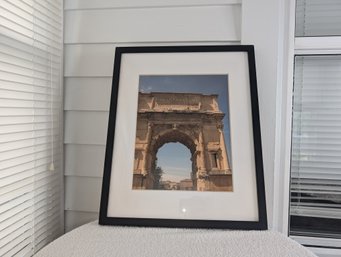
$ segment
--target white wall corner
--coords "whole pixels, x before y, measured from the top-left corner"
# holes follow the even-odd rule
[[[294,62],[294,49],[295,17],[295,0],[290,0],[288,1],[281,1],[280,12],[280,31],[279,40],[280,48],[279,65],[277,94],[276,119],[275,151],[274,174],[274,197],[273,220],[273,229],[288,235],[289,219],[290,179],[291,140],[292,108],[293,76]]]
[[[281,144],[281,140],[282,128],[286,123],[282,116],[282,109],[288,99],[281,94],[285,87],[286,79],[288,45],[288,30],[286,27],[288,20],[287,14],[288,10],[286,6],[288,1],[280,0],[243,0],[242,5],[242,33],[241,40],[242,44],[250,44],[255,46],[257,78],[262,142],[265,181],[267,206],[269,229],[275,230],[283,232],[283,216],[288,216],[283,205],[287,205],[287,200],[284,199],[284,186],[281,174],[283,167],[281,155],[283,150]]]

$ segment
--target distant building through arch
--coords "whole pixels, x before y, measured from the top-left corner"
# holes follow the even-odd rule
[[[186,146],[190,151],[192,164],[191,177],[193,188],[192,190],[201,191],[232,191],[232,173],[228,159],[223,130],[223,119],[225,114],[219,110],[217,95],[207,95],[195,93],[161,93],[139,93],[135,151],[135,161],[133,177],[133,189],[154,189],[154,180],[153,171],[156,167],[156,154],[159,148],[167,143],[174,142],[178,142]],[[169,181],[170,188],[178,190],[189,190],[190,181],[185,181],[176,186]]]

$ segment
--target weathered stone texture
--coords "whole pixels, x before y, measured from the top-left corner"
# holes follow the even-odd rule
[[[192,157],[192,170],[191,174],[193,190],[202,191],[233,191],[232,174],[227,155],[223,131],[223,121],[224,114],[219,109],[217,99],[218,95],[208,95],[189,93],[139,93],[135,151],[135,158],[133,182],[133,189],[154,189],[154,179],[151,171],[156,168],[156,156],[158,149],[168,142],[178,142],[183,144],[191,151]],[[188,190],[190,187],[187,181],[177,185],[178,190]],[[174,184],[169,188],[175,188]]]

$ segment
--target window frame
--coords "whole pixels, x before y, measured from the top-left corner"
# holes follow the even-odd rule
[[[290,203],[290,180],[291,176],[290,171],[291,161],[292,113],[292,109],[294,65],[295,56],[326,55],[341,55],[341,36],[295,37],[296,0],[290,0],[283,4],[283,9],[281,19],[282,30],[278,40],[283,40],[282,51],[279,59],[282,63],[277,95],[277,102],[276,139],[274,199],[274,204],[273,227],[277,230],[289,236]],[[340,256],[341,252],[341,239],[324,238],[300,236],[290,236],[294,240],[310,248],[313,252],[322,256]]]

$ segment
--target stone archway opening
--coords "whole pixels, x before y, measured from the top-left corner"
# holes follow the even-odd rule
[[[156,155],[155,165],[156,167],[154,177],[154,188],[166,190],[193,190],[193,185],[192,174],[193,170],[192,159],[192,154],[188,148],[184,145],[178,142],[170,142],[166,143],[157,150]]]
[[[176,186],[178,190],[196,190],[196,175],[197,171],[196,158],[196,143],[194,139],[189,135],[175,127],[173,128],[162,132],[153,138],[152,137],[149,150],[150,154],[150,158],[147,158],[147,166],[149,166],[151,171],[157,171],[156,162],[157,164],[157,151],[165,145],[169,143],[179,143],[187,148],[190,152],[191,169],[189,179],[191,180],[185,180],[178,184]],[[153,177],[153,187],[155,190],[155,180]],[[167,184],[161,189],[168,189]],[[175,186],[174,182],[172,186]],[[148,186],[151,187],[151,184]]]

